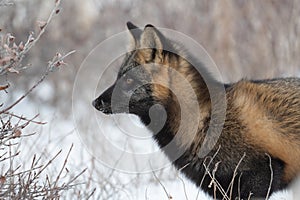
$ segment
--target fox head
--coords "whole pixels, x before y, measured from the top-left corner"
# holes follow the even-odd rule
[[[198,97],[191,94],[200,93],[195,91],[203,82],[201,76],[197,75],[196,70],[191,67],[187,60],[177,54],[178,51],[172,42],[165,37],[158,29],[151,25],[146,25],[143,31],[128,21],[127,26],[131,36],[132,36],[133,50],[129,51],[125,57],[118,73],[117,79],[114,84],[105,91],[97,98],[93,102],[93,106],[98,110],[106,114],[125,113],[130,113],[139,116],[143,123],[147,126],[155,120],[158,122],[166,120],[166,116],[172,116],[167,112],[172,112],[173,119],[171,119],[176,125],[176,119],[179,125],[182,106],[186,108],[188,119],[192,118],[191,113],[195,113],[199,104]],[[201,90],[201,94],[208,91],[205,86]],[[176,97],[175,93],[180,93],[181,99]],[[201,100],[205,100],[202,94]],[[178,103],[180,101],[183,103]]]

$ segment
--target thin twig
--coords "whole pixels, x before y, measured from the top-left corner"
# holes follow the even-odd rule
[[[54,186],[55,188],[57,184],[63,171],[64,170],[66,165],[71,151],[73,147],[73,144],[72,144],[69,150],[65,159],[62,167],[59,173],[56,178],[55,183],[54,181]]]
[[[271,173],[271,177],[269,186],[266,198],[266,200],[270,199],[269,198],[269,197],[271,190],[273,179],[273,171],[272,164],[272,160],[269,154],[266,153],[266,154],[268,157],[270,162],[269,165]]]
[[[208,162],[207,168],[209,168],[215,158],[219,152],[221,147],[220,145],[217,150],[214,154],[212,158],[211,157],[209,164]],[[205,171],[205,173],[202,178],[200,183],[199,187],[200,189],[202,185],[207,174],[207,171]],[[196,200],[199,198],[200,190],[199,188],[196,198]],[[208,158],[209,157],[206,157],[203,162],[204,164]]]
[[[188,197],[186,188],[184,180],[177,174],[177,176],[182,183],[185,197],[186,200],[188,200]]]
[[[221,146],[219,146],[217,150],[214,154],[210,160],[210,161],[207,166],[207,167],[211,167],[209,166],[211,165],[213,161],[216,157],[220,150]],[[203,176],[200,183],[200,188],[202,185],[204,180],[206,175],[207,175],[207,171]],[[205,163],[208,158],[207,156],[206,158],[205,158],[203,163]]]
[[[39,81],[38,81],[24,94],[17,100],[9,106],[1,111],[0,110],[0,114],[2,114],[10,110],[11,109],[20,102],[34,90],[40,83],[44,81],[44,80],[48,75],[50,71],[49,70],[53,67],[54,67],[56,63],[63,61],[63,59],[72,54],[76,52],[74,51],[75,50],[71,51],[57,59],[55,62],[51,62],[48,67],[46,71],[42,77],[41,77]]]
[[[150,199],[148,197],[148,186],[145,191],[145,200],[146,200]]]
[[[41,26],[41,29],[39,33],[35,39],[33,38],[32,34],[30,34],[28,39],[24,46],[24,49],[18,54],[16,59],[1,68],[0,74],[1,76],[3,72],[12,67],[12,65],[14,65],[19,66],[25,56],[29,51],[38,41],[44,33],[51,21],[54,15],[58,13],[61,1],[62,0],[56,0],[55,3],[55,5],[50,14],[46,22],[42,28]]]
[[[73,182],[80,176],[84,173],[86,172],[87,168],[86,168],[83,170],[77,175],[66,184],[67,185],[69,185]]]
[[[55,7],[52,10],[46,22],[42,28],[41,29],[35,40],[33,41],[27,46],[29,48],[25,48],[23,52],[24,52],[25,55],[37,42],[44,33],[51,21],[54,15],[57,14],[57,10],[58,10],[60,6],[61,0],[57,0],[55,3]]]
[[[11,115],[12,116],[20,119],[26,121],[37,124],[42,125],[47,124],[47,122],[36,121],[31,119],[28,119],[25,117],[14,114],[10,112],[4,112],[3,114]],[[33,117],[35,118],[39,116],[40,115],[38,114]]]
[[[152,169],[152,172],[155,178],[161,186],[163,189],[166,195],[169,200],[172,199],[171,195],[169,195],[166,188],[159,179],[156,175],[154,171]]]
[[[33,85],[30,89],[17,100],[9,106],[8,107],[1,111],[0,110],[0,114],[2,114],[8,111],[20,102],[34,90],[46,77],[49,73],[49,71],[46,71],[46,72],[38,82]]]
[[[95,187],[90,194],[86,197],[86,200],[90,199],[95,193],[96,189]]]
[[[207,173],[212,180],[212,182],[219,191],[223,196],[225,198],[228,200],[230,200],[227,195],[223,188],[222,187],[219,183],[214,177],[215,176],[211,174],[211,173],[205,164],[203,164]]]
[[[254,193],[250,192],[248,198],[248,200],[251,200],[251,198],[253,194]]]
[[[238,189],[237,187],[238,191],[238,195],[240,199],[241,196],[241,191],[240,187],[241,185],[241,181],[242,173],[241,173],[238,180]]]
[[[237,174],[237,171],[241,163],[245,157],[246,155],[246,153],[244,153],[242,157],[239,161],[235,168],[233,175],[232,180],[228,188],[229,190],[230,188],[230,194],[229,196],[231,200],[232,196],[232,195],[234,183],[235,178]]]
[[[38,173],[37,172],[33,178],[34,179],[36,179],[50,164],[57,158],[60,153],[61,155],[62,150],[60,150],[55,156],[48,161],[46,165],[42,168],[41,169]]]
[[[210,186],[211,184],[213,185],[214,197],[215,198],[216,198],[217,188],[216,179],[217,181],[215,174],[216,176],[216,173],[218,169],[219,165],[221,162],[222,161],[220,161],[216,163],[214,169],[213,168],[212,175],[213,177],[211,181]],[[225,194],[227,195],[226,192]],[[220,186],[221,188],[221,185]]]

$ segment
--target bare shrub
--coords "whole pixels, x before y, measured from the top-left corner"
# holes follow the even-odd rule
[[[62,151],[57,152],[53,157],[44,162],[41,155],[39,153],[32,155],[32,159],[26,161],[30,167],[25,169],[17,160],[21,154],[20,148],[23,139],[29,139],[37,133],[24,134],[24,129],[32,124],[41,125],[46,123],[37,120],[38,114],[31,118],[20,115],[14,114],[13,108],[29,95],[51,72],[55,71],[61,66],[65,64],[64,59],[75,51],[72,51],[64,55],[58,53],[50,60],[46,66],[45,72],[41,75],[40,79],[23,94],[13,102],[1,102],[0,107],[0,164],[1,168],[0,183],[0,199],[59,199],[62,192],[68,191],[76,187],[78,183],[75,183],[78,177],[84,173],[86,169],[74,175],[67,170],[66,166],[73,144],[68,152],[61,168],[56,174],[45,174],[46,169],[51,168],[53,164]],[[0,89],[1,95],[8,93],[12,93],[15,91],[10,89],[12,83],[9,78],[11,74],[16,74],[21,77],[24,70],[28,69],[29,65],[24,65],[23,60],[31,49],[39,40],[45,31],[52,18],[60,12],[60,0],[56,0],[55,5],[47,20],[39,23],[40,30],[36,38],[32,32],[26,41],[16,44],[16,38],[10,33],[0,35],[0,73],[1,81]]]

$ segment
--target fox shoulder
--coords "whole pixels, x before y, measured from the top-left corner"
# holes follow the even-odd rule
[[[285,163],[284,180],[287,182],[291,181],[300,171],[300,136],[299,132],[300,126],[300,79],[294,78],[287,78],[285,79],[278,79],[259,81],[241,81],[232,85],[228,91],[229,103],[230,107],[234,110],[237,110],[237,116],[247,130],[244,136],[247,142],[252,145],[276,158],[280,159]]]

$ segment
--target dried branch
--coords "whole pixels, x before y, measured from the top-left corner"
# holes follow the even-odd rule
[[[49,160],[47,164],[45,165],[35,174],[34,179],[36,179],[49,165],[57,158],[60,153],[61,155],[62,150],[60,150],[53,158]]]
[[[159,184],[160,184],[164,191],[166,195],[169,200],[172,199],[172,196],[168,193],[166,188],[156,175],[154,171],[152,169],[152,173],[155,178]]]
[[[239,161],[235,168],[232,179],[227,191],[230,189],[230,193],[229,196],[231,199],[232,195],[233,189],[235,178],[237,174],[237,171],[241,163],[244,159],[246,155],[246,153],[244,153],[242,157]]]
[[[268,190],[266,197],[266,200],[270,199],[269,198],[269,196],[270,194],[273,181],[273,171],[272,164],[272,160],[269,154],[265,154],[268,156],[269,160],[269,165],[271,174],[269,187]]]
[[[209,169],[205,164],[204,162],[203,164],[207,173],[211,179],[210,187],[212,184],[215,189],[216,190],[217,188],[222,195],[224,200],[225,199],[230,200],[226,193],[222,187],[216,179],[215,177],[215,173],[217,170],[219,162],[217,162],[214,168],[212,174]]]
[[[27,40],[23,46],[23,42],[22,42],[18,45],[14,43],[15,39],[15,37],[10,34],[6,35],[7,36],[3,38],[0,38],[0,75],[3,75],[9,72],[14,73],[19,73],[19,70],[22,61],[25,56],[31,49],[39,40],[44,33],[46,29],[50,23],[55,14],[58,14],[61,1],[62,0],[57,0],[56,2],[55,0],[55,5],[50,14],[47,20],[43,26],[40,26],[40,31],[36,38],[34,38],[33,33],[30,33],[30,34]]]
[[[20,97],[16,101],[6,108],[0,111],[0,114],[7,112],[19,103],[33,91],[40,83],[44,81],[44,79],[48,76],[49,72],[53,71],[63,64],[64,64],[63,59],[72,54],[76,52],[74,50],[69,52],[66,55],[62,56],[59,55],[61,54],[57,54],[51,62],[49,62],[47,69],[43,76],[24,94]]]
[[[69,171],[67,170],[67,177],[62,177],[63,171],[66,167],[73,145],[70,148],[65,159],[62,167],[53,180],[52,175],[48,175],[46,172],[61,153],[62,149],[43,164],[42,160],[42,156],[37,157],[34,153],[29,169],[23,167],[18,161],[20,153],[19,148],[21,144],[19,139],[29,136],[35,135],[35,133],[28,134],[24,134],[22,130],[30,124],[42,125],[46,123],[35,119],[40,115],[38,114],[30,118],[15,113],[11,110],[28,96],[34,90],[40,85],[50,73],[55,71],[65,64],[64,59],[76,51],[71,51],[63,55],[57,53],[48,63],[44,73],[38,81],[13,102],[6,105],[0,103],[1,110],[0,113],[0,161],[2,168],[0,176],[0,199],[59,199],[63,191],[69,190],[69,189],[82,184],[77,181],[80,176],[87,170],[85,168],[76,175],[69,176]],[[59,13],[61,0],[55,0],[55,5],[46,22],[39,21],[40,31],[35,39],[32,32],[25,43],[21,42],[17,45],[15,42],[15,38],[12,34],[0,35],[0,76],[5,76],[7,84],[0,85],[0,92],[8,92],[10,88],[7,78],[9,73],[13,73],[20,74],[20,70],[27,69],[22,65],[22,61],[28,53],[36,44],[41,38],[54,16]],[[87,194],[89,199],[95,193],[95,189]],[[0,0],[0,6],[3,1]]]
[[[38,124],[39,125],[43,125],[47,124],[47,122],[35,121],[36,120],[32,120],[36,118],[40,115],[38,114],[33,117],[33,119],[28,119],[25,117],[14,114],[10,112],[4,112],[4,114],[6,114],[22,120],[26,121],[30,123]]]
[[[65,159],[62,167],[58,175],[57,175],[56,179],[54,183],[54,187],[56,187],[57,184],[59,179],[60,179],[60,177],[62,173],[65,168],[66,165],[71,151],[73,147],[73,144],[72,144],[67,155]]]
[[[178,175],[178,174],[177,172],[177,176],[181,182],[183,186],[184,193],[185,197],[186,200],[188,200],[188,197],[185,183],[183,179]]]

